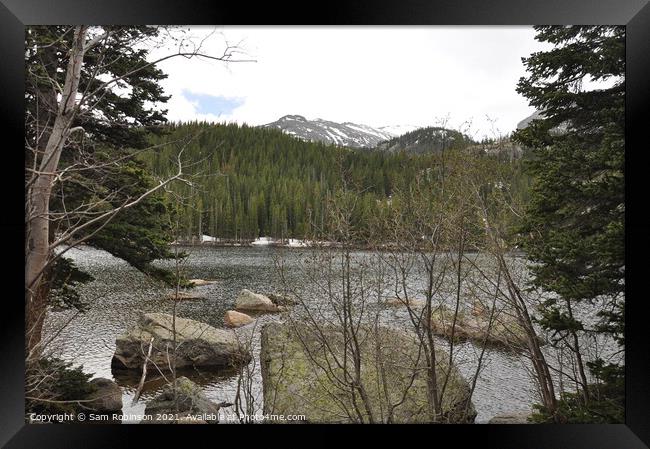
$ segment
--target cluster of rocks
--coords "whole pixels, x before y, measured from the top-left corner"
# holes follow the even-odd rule
[[[463,340],[468,340],[483,344],[509,349],[520,349],[526,347],[527,336],[524,329],[519,323],[516,317],[503,311],[472,313],[459,312],[454,320],[454,310],[445,306],[438,306],[432,313],[431,325],[435,333],[441,336]]]
[[[207,398],[199,386],[186,377],[178,377],[175,382],[164,385],[161,393],[149,401],[146,405],[141,423],[212,424],[219,423],[219,412],[222,407],[230,407],[230,403],[216,403]],[[122,409],[122,391],[116,383],[108,379],[98,378],[89,382],[96,388],[84,402],[84,409],[109,416],[119,413]]]
[[[206,295],[202,292],[198,292],[193,290],[182,289],[178,291],[174,290],[167,294],[166,298],[170,300],[202,300],[207,299]],[[189,279],[188,282],[192,287],[200,287],[214,284],[218,281],[212,280],[197,279]]]
[[[116,349],[112,359],[113,372],[142,371],[146,362],[149,373],[170,369],[172,356],[177,369],[189,367],[233,368],[249,363],[251,359],[250,349],[240,343],[233,329],[220,329],[198,321],[163,313],[141,313],[136,323],[123,334],[116,338]],[[161,419],[166,422],[189,423],[212,422],[193,418],[197,415],[218,416],[218,410],[224,404],[215,404],[205,397],[198,386],[185,377],[177,379],[175,388],[170,384],[164,387],[163,392],[147,404],[145,411],[147,417],[142,422],[155,422]],[[235,300],[235,310],[229,310],[224,317],[224,325],[231,328],[253,323],[255,319],[242,311],[256,314],[281,312],[295,303],[291,298],[274,294],[267,296],[243,289]],[[95,379],[96,391],[86,400],[88,408],[104,414],[122,410],[122,392],[118,385],[107,379]],[[198,299],[203,297],[192,292],[182,291],[168,296],[177,299]],[[209,285],[214,282],[193,278],[192,283],[197,286]],[[177,416],[172,419],[172,412],[179,412]]]
[[[263,414],[303,415],[307,422],[323,423],[352,422],[359,418],[358,414],[348,413],[356,407],[335,379],[346,378],[335,358],[343,355],[330,348],[344,347],[341,329],[331,325],[322,325],[318,330],[308,325],[297,326],[275,321],[262,326],[260,362],[263,385]],[[393,405],[389,421],[397,423],[433,422],[428,400],[429,381],[419,346],[413,336],[393,329],[361,326],[357,331],[364,334],[360,341],[360,384],[364,385],[366,398],[361,420],[386,420],[387,404]],[[250,349],[240,344],[234,329],[217,329],[207,324],[181,317],[160,313],[142,313],[133,327],[116,339],[116,349],[112,362],[113,368],[119,370],[142,370],[150,345],[152,350],[147,362],[158,369],[168,367],[175,336],[176,348],[174,356],[177,367],[234,367],[249,363],[251,359]],[[159,422],[178,423],[218,423],[219,410],[231,404],[213,402],[202,393],[201,388],[185,377],[179,377],[174,384],[167,384],[160,394],[147,403],[143,423]],[[444,423],[474,423],[476,411],[470,397],[470,387],[456,366],[447,364],[448,355],[437,348],[436,379],[445,389],[442,405]],[[282,312],[297,302],[292,298],[275,294],[265,295],[243,289],[237,297],[233,309],[226,312],[223,324],[229,328],[236,328],[253,323],[259,314]],[[89,408],[106,411],[122,410],[121,389],[109,379],[96,379],[97,389],[89,403]],[[485,310],[475,310],[469,315],[460,314],[456,318],[455,337],[485,340],[484,317],[494,315]],[[449,308],[437,307],[432,314],[433,329],[440,335],[450,336],[448,328],[453,315]],[[511,344],[513,325],[502,317],[499,325],[493,323],[490,338],[504,344]],[[494,417],[489,423],[527,422],[523,414]],[[387,306],[406,306],[407,302],[397,298],[387,298]],[[410,299],[408,306],[424,307],[424,299]],[[501,330],[502,326],[508,328],[508,336]],[[382,357],[377,357],[378,347]]]
[[[271,294],[267,295],[256,293],[246,289],[242,289],[236,299],[235,304],[235,310],[230,310],[226,312],[224,319],[224,324],[229,328],[240,327],[251,323],[256,320],[245,312],[257,314],[264,313],[276,313],[286,311],[288,307],[295,305],[296,301],[290,297],[277,294]]]
[[[256,320],[245,312],[257,314],[264,313],[276,313],[286,311],[288,307],[295,305],[296,301],[290,297],[273,293],[266,295],[243,289],[240,292],[235,301],[235,310],[231,310],[227,311],[224,317],[224,323],[226,327],[233,328],[240,327],[251,323]],[[188,290],[171,291],[166,298],[170,300],[201,300],[206,299],[205,292]],[[205,280],[201,279],[192,279],[188,281],[194,286],[204,286],[214,284],[216,281]]]
[[[198,321],[162,313],[141,313],[136,324],[116,339],[116,348],[111,365],[115,369],[142,369],[150,346],[152,351],[146,364],[159,368],[170,366],[170,354],[174,353],[176,367],[235,367],[249,362],[251,358],[250,351],[240,344],[234,331],[230,329],[219,329]],[[243,312],[266,313],[275,313],[284,311],[289,306],[296,303],[289,297],[273,294],[268,296],[243,289],[236,298],[235,309],[227,311],[224,318],[224,325],[230,328],[239,327],[253,322],[254,318]],[[192,280],[206,282],[212,281]]]

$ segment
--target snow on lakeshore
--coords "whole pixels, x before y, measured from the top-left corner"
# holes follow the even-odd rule
[[[265,246],[270,245],[275,243],[275,242],[272,238],[268,237],[260,237],[250,243],[251,245],[260,246]]]
[[[267,246],[271,245],[275,246],[296,247],[306,247],[311,246],[313,242],[306,240],[297,239],[289,238],[285,243],[281,240],[274,239],[270,237],[260,237],[249,244],[256,246]]]
[[[308,246],[312,243],[311,242],[297,239],[289,239],[289,240],[286,246],[293,247],[304,247]]]
[[[215,237],[208,235],[202,234],[200,240],[196,237],[186,240],[176,240],[170,243],[174,245],[213,244],[225,246],[251,246],[260,247],[267,246],[282,247],[299,248],[310,247],[315,245],[328,246],[335,246],[330,242],[305,240],[292,238],[286,239],[278,239],[271,237],[259,237],[251,241],[237,241]]]

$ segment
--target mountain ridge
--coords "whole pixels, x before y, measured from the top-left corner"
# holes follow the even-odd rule
[[[299,114],[288,114],[273,122],[262,125],[258,127],[277,129],[288,135],[305,141],[320,142],[326,144],[349,148],[371,150],[391,153],[404,152],[415,154],[433,153],[449,149],[474,147],[475,150],[480,147],[484,153],[495,154],[505,152],[514,157],[520,157],[523,151],[519,146],[509,141],[506,146],[505,141],[492,142],[488,145],[479,143],[469,136],[457,130],[436,126],[394,125],[388,125],[375,128],[367,125],[350,122],[341,123],[319,118],[311,120]],[[517,124],[517,130],[529,125],[532,120],[544,117],[541,113],[537,111]]]
[[[340,123],[319,118],[312,120],[306,119],[303,115],[291,114],[286,115],[275,121],[260,126],[264,127],[280,129],[285,133],[304,140],[313,141],[319,141],[324,143],[347,147],[358,148],[374,148],[381,142],[388,140],[396,136],[386,131],[366,125],[349,122]]]

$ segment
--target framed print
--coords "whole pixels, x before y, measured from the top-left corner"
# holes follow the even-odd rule
[[[643,145],[649,93],[650,6],[640,0],[591,2],[414,2],[335,5],[210,5],[200,2],[58,2],[1,0],[3,85],[0,95],[6,129],[4,174],[6,278],[13,290],[24,277],[25,303],[7,293],[3,319],[0,442],[8,447],[117,446],[128,442],[127,431],[167,436],[164,424],[194,424],[203,433],[213,424],[305,424],[300,432],[365,432],[368,423],[379,436],[415,431],[423,438],[479,439],[496,448],[645,448],[650,444],[647,334],[642,297],[648,227],[644,206]],[[294,432],[295,426],[254,426],[255,433]],[[218,430],[239,434],[233,425]]]

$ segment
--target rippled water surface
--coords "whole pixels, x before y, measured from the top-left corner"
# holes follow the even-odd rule
[[[61,331],[50,346],[58,355],[83,367],[84,371],[94,375],[116,380],[123,389],[124,414],[142,414],[146,400],[159,393],[162,381],[149,381],[141,399],[137,404],[131,405],[138,378],[114,377],[111,371],[111,359],[115,349],[115,338],[136,322],[140,311],[172,313],[172,301],[164,298],[170,291],[160,284],[146,277],[124,262],[102,251],[85,247],[72,250],[67,254],[82,268],[95,276],[96,280],[82,288],[82,296],[91,305],[87,313],[75,315],[70,311],[52,311],[48,319],[47,330],[51,334]],[[282,292],[280,279],[275,264],[280,250],[286,265],[288,281],[300,284],[303,280],[301,270],[307,250],[299,249],[282,250],[268,247],[196,247],[184,249],[190,253],[182,268],[189,278],[214,279],[216,284],[195,288],[206,299],[178,302],[178,315],[207,323],[222,328],[224,312],[233,308],[237,294],[243,287],[260,293]],[[476,422],[481,423],[500,413],[529,410],[535,399],[534,386],[520,358],[513,354],[493,350],[487,352],[482,371],[473,398],[478,414]],[[187,374],[195,382],[202,386],[207,396],[216,401],[234,402],[238,376],[229,373],[195,372]],[[457,362],[462,373],[469,379],[473,374],[480,349],[468,342],[457,346]],[[259,329],[266,321],[279,319],[279,315],[263,315],[258,318],[257,323],[238,330],[242,336],[253,330],[253,351],[256,358],[259,353]],[[387,309],[384,313],[387,320],[399,323],[405,319],[405,311],[398,309]],[[261,377],[257,368],[253,378],[255,394],[261,408]],[[173,267],[173,262],[168,261],[160,266]]]

